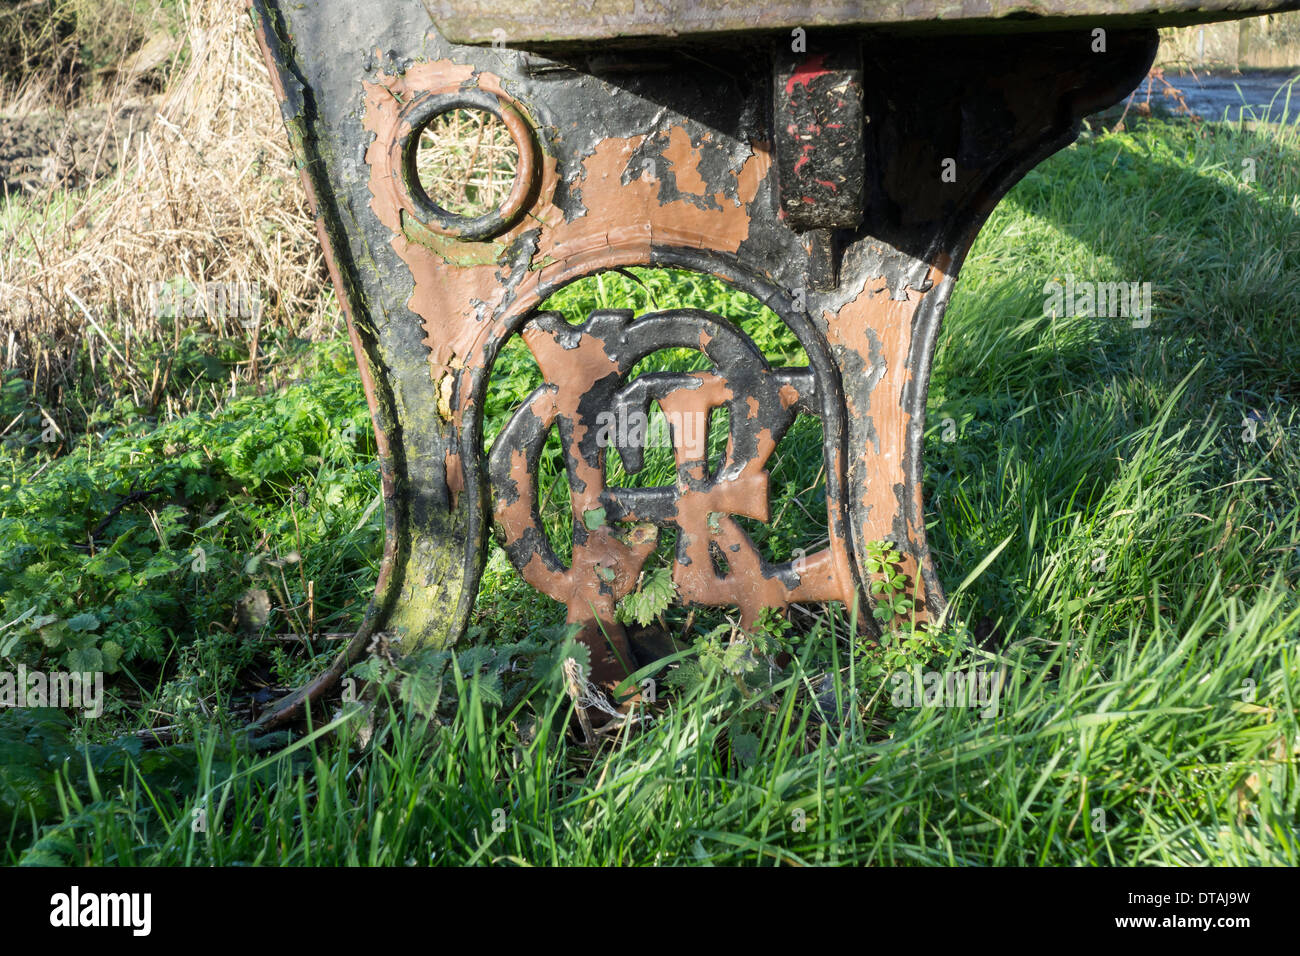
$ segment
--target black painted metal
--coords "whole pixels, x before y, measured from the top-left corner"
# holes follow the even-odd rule
[[[1100,53],[1090,31],[981,36],[907,37],[865,28],[807,37],[807,50],[774,50],[770,36],[714,39],[706,57],[687,43],[627,52],[587,46],[549,57],[507,48],[458,46],[441,36],[418,0],[357,5],[343,0],[252,1],[352,329],[380,441],[388,537],[383,573],[363,631],[344,657],[354,658],[377,628],[397,633],[405,648],[459,640],[474,603],[494,507],[509,506],[533,469],[549,415],[572,450],[570,479],[604,461],[591,435],[574,437],[575,415],[535,411],[584,380],[579,372],[548,369],[548,392],[521,407],[488,458],[480,444],[485,387],[499,350],[518,331],[598,345],[618,372],[586,383],[580,399],[583,422],[709,384],[697,374],[623,381],[635,358],[673,344],[703,349],[730,388],[735,464],[753,459],[760,430],[779,436],[797,411],[822,418],[833,570],[823,585],[844,601],[865,595],[866,574],[859,559],[872,539],[889,539],[903,552],[924,619],[941,614],[945,599],[925,539],[921,456],[929,370],[944,309],[966,252],[990,209],[1026,171],[1074,138],[1080,117],[1122,98],[1146,72],[1157,44],[1151,29],[1113,30]],[[622,313],[598,313],[577,329],[536,311],[551,293],[586,274],[633,265],[672,266],[712,273],[761,298],[793,329],[809,356],[810,370],[773,370],[723,317],[681,311],[631,320]],[[444,220],[411,183],[410,144],[423,120],[456,103],[485,107],[513,119],[537,150],[514,214],[470,224]],[[678,523],[679,489],[606,489],[598,539],[612,541],[619,522]],[[561,566],[536,528],[506,548],[518,567],[537,555],[550,573]],[[765,566],[760,574],[793,588],[801,575],[792,567]],[[690,470],[679,484],[705,489],[718,478]],[[620,452],[635,471],[638,448],[624,440]],[[794,405],[778,401],[782,385],[798,394]],[[579,582],[584,595],[601,591],[595,579]],[[624,567],[605,599],[627,585]],[[745,423],[750,398],[760,409],[750,425]]]
[[[774,51],[773,91],[774,109],[773,130],[781,215],[795,231],[823,228],[853,229],[862,221],[865,170],[862,47],[855,39],[813,37],[813,53],[791,51],[791,42],[782,41]],[[807,37],[794,45],[806,49]]]

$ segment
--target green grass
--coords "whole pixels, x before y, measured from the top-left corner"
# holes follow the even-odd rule
[[[659,699],[642,721],[590,751],[565,732],[571,710],[550,649],[563,611],[523,586],[494,547],[472,632],[493,648],[368,669],[391,677],[401,693],[376,705],[373,740],[356,704],[306,736],[239,742],[237,714],[220,710],[254,674],[289,682],[325,656],[274,650],[229,630],[230,603],[245,587],[268,587],[267,561],[296,551],[299,562],[275,570],[277,607],[300,605],[309,579],[333,630],[354,624],[377,557],[377,514],[361,519],[377,485],[366,444],[332,438],[365,413],[354,379],[317,366],[311,383],[174,423],[140,423],[52,461],[35,440],[39,417],[5,438],[4,571],[28,583],[3,595],[3,625],[40,597],[39,576],[61,574],[51,626],[133,600],[171,595],[176,615],[159,614],[158,651],[121,655],[115,709],[95,723],[31,711],[0,713],[0,814],[10,861],[121,864],[425,863],[1286,864],[1300,863],[1297,700],[1300,689],[1300,415],[1300,145],[1282,133],[1156,124],[1119,135],[1090,137],[1035,170],[996,210],[966,265],[940,339],[927,434],[929,534],[955,602],[949,625],[926,641],[853,642],[847,613],[798,614],[766,637],[794,656],[784,672],[723,651],[722,614],[691,622],[698,653],[657,672]],[[598,305],[628,304],[640,311],[693,304],[735,316],[782,365],[800,358],[751,300],[698,277],[644,272],[571,286],[551,303],[574,322]],[[778,453],[772,513],[784,515],[762,545],[775,555],[817,533],[818,435],[796,428]],[[1153,324],[1044,314],[1044,283],[1069,274],[1080,280],[1153,283]],[[200,474],[210,476],[157,533],[145,507],[126,507],[106,528],[128,564],[105,585],[70,548],[136,480],[166,485],[153,514]],[[897,671],[1000,674],[996,707],[911,706]],[[484,426],[490,437],[538,379],[518,346],[498,366]],[[218,597],[186,566],[137,581],[149,563],[214,535],[226,563]],[[181,728],[179,744],[150,749],[123,736],[159,705]],[[162,465],[144,453],[173,440],[167,428],[212,451]],[[557,522],[567,497],[553,449],[547,504]],[[25,661],[52,660],[37,632],[24,637]],[[298,629],[287,612],[276,611],[261,633]],[[94,644],[105,625],[59,638]],[[1255,159],[1257,180],[1241,182],[1242,158]],[[19,525],[26,557],[8,558]],[[691,356],[661,355],[665,368]]]

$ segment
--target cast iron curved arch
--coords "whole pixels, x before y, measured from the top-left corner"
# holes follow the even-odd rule
[[[696,75],[683,83],[679,53],[668,47],[629,59],[576,56],[550,60],[520,51],[467,47],[446,41],[417,0],[344,7],[341,0],[251,1],[349,326],[376,426],[386,505],[385,561],[361,631],[331,672],[336,678],[381,627],[405,650],[459,641],[473,608],[491,522],[481,440],[483,391],[502,344],[552,292],[576,278],[617,266],[679,267],[715,274],[770,305],[800,340],[817,375],[822,402],[828,479],[839,483],[832,531],[843,536],[857,593],[866,577],[854,563],[870,542],[886,538],[900,549],[924,621],[943,611],[943,595],[926,545],[921,480],[926,393],[942,315],[963,257],[988,211],[1023,172],[1071,138],[1081,114],[1119,99],[1151,60],[1155,31],[1115,25],[1104,56],[1091,50],[1087,31],[975,37],[937,35],[906,40],[868,27],[810,36],[806,55],[745,33],[712,41],[735,54],[726,76]],[[403,104],[420,95],[474,92],[518,103],[537,137],[537,183],[517,224],[487,238],[434,235],[413,222],[397,187]],[[833,137],[818,137],[813,127],[830,110],[848,124]],[[959,177],[951,183],[939,178],[941,157],[956,157]],[[859,141],[863,148],[852,164],[839,163],[835,152]]]
[[[633,259],[589,272],[577,267],[570,275],[560,262],[561,278],[541,287],[524,299],[513,301],[507,315],[493,319],[492,333],[486,338],[485,363],[460,373],[471,375],[471,397],[458,451],[465,470],[464,487],[478,489],[472,500],[471,536],[466,539],[466,563],[480,566],[485,558],[490,523],[490,482],[485,465],[487,454],[483,451],[482,416],[489,381],[504,344],[542,309],[549,298],[569,284],[600,274],[627,267],[676,268],[715,276],[770,308],[795,336],[804,349],[817,382],[817,396],[823,428],[823,457],[827,479],[828,523],[833,541],[846,542],[849,517],[842,471],[833,466],[836,454],[844,454],[844,408],[840,376],[828,353],[824,337],[819,335],[807,313],[796,310],[790,293],[753,272],[737,259],[703,250],[664,248],[656,250],[649,265]],[[847,554],[842,572],[860,595],[861,577],[851,554]],[[472,611],[472,604],[461,609],[465,622]]]

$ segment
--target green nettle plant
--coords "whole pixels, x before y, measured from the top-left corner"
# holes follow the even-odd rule
[[[744,630],[731,623],[720,624],[697,638],[693,645],[694,658],[685,660],[668,672],[663,682],[677,694],[677,706],[686,709],[701,705],[725,721],[724,729],[730,758],[738,767],[751,767],[758,758],[764,725],[784,692],[777,686],[785,675],[774,659],[777,654],[794,649],[794,644],[784,638],[790,624],[780,613],[766,610],[756,625]]]
[[[232,630],[238,599],[253,585],[276,592],[282,630],[294,623],[290,609],[304,604],[307,579],[325,584],[337,573],[348,575],[374,563],[369,553],[377,528],[367,527],[363,540],[334,552],[339,542],[357,538],[357,515],[377,492],[377,476],[370,458],[368,417],[355,375],[290,387],[274,397],[251,396],[230,401],[215,415],[189,415],[148,429],[134,422],[87,435],[76,452],[44,461],[12,454],[0,459],[10,473],[0,475],[0,657],[14,664],[115,674],[126,664],[160,665],[195,640],[210,641]],[[317,621],[333,609],[313,607]],[[346,594],[331,599],[351,606]]]
[[[642,573],[635,590],[620,601],[616,611],[617,619],[623,623],[635,623],[643,627],[647,626],[665,612],[671,604],[676,594],[676,586],[672,579],[672,568],[663,567]]]

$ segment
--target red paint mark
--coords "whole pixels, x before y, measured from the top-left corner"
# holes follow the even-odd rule
[[[824,53],[809,57],[799,65],[787,81],[785,88],[786,96],[792,96],[796,86],[801,85],[807,89],[812,80],[832,72],[824,67],[825,57]]]
[[[815,146],[812,144],[805,144],[802,148],[801,156],[797,160],[793,168],[793,173],[798,173],[803,166],[810,161],[810,153]]]

